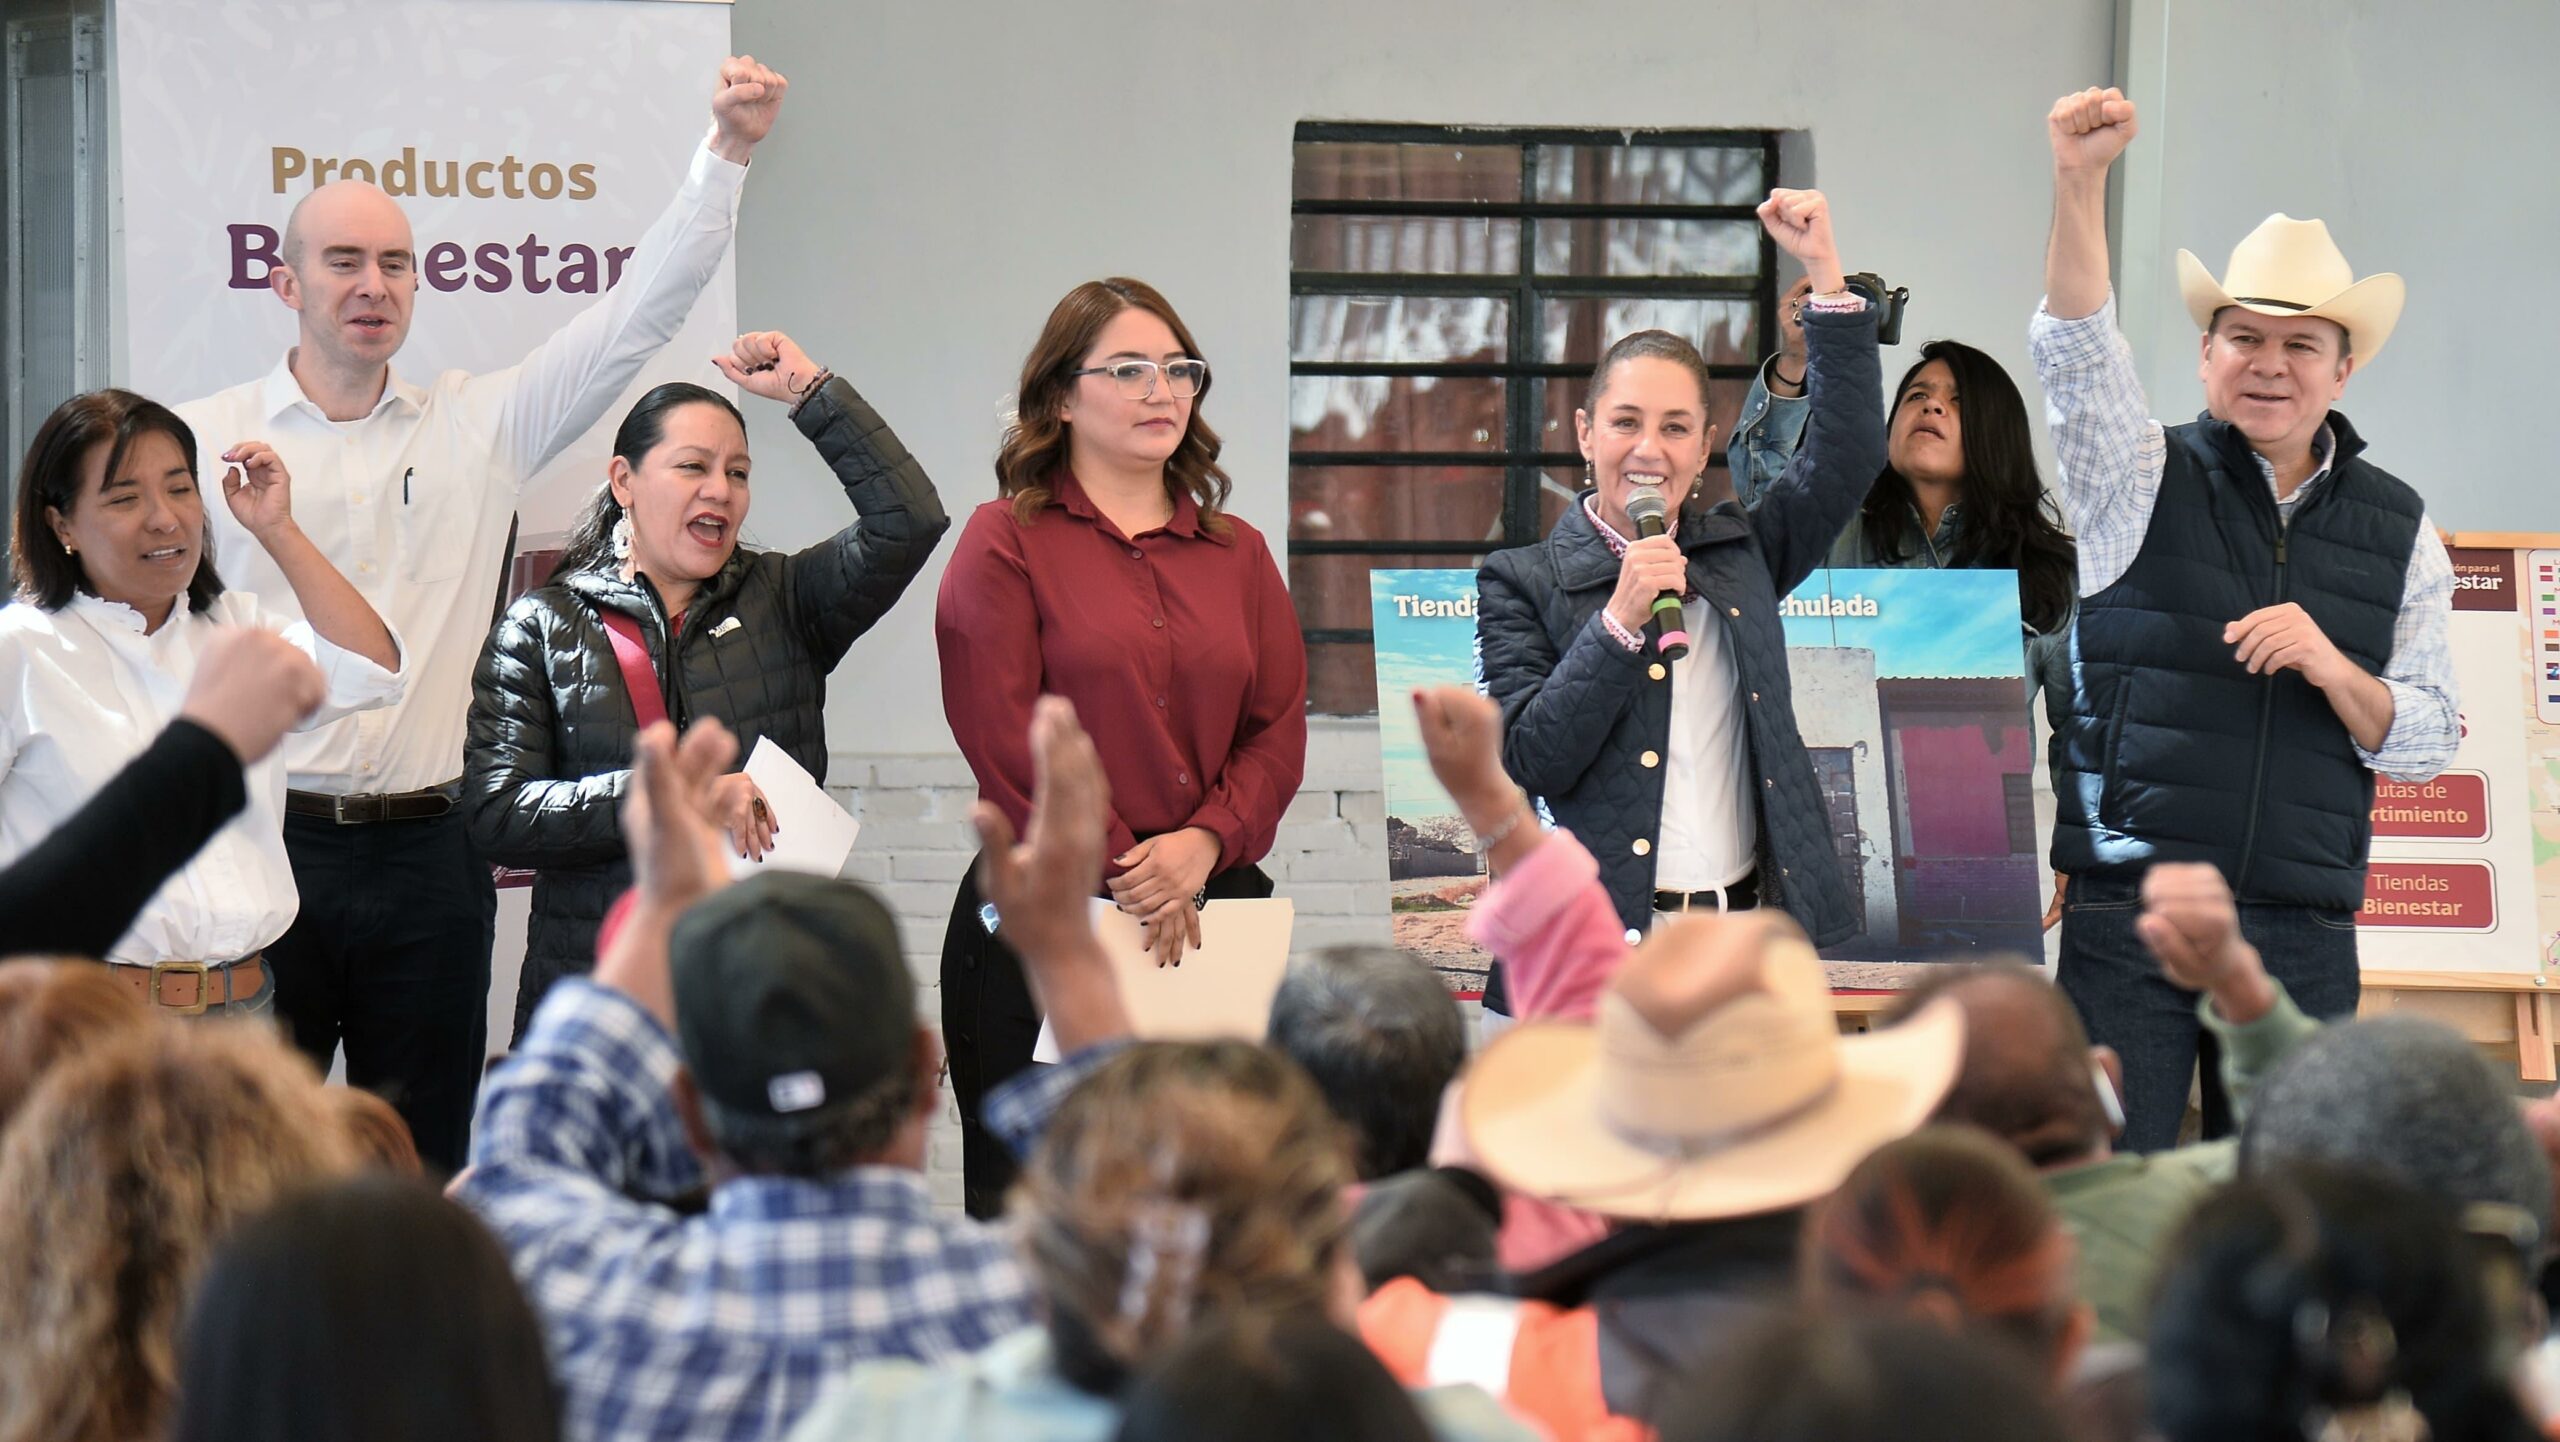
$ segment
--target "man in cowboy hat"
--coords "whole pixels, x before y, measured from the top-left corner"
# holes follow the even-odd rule
[[[2048,118],[2057,192],[2043,303],[2031,326],[2031,346],[2048,402],[2063,501],[2078,534],[2081,606],[2073,640],[2078,694],[2055,740],[2061,762],[2053,866],[2071,877],[2063,914],[2059,979],[2097,1040],[2124,1057],[2128,1149],[2151,1152],[2175,1143],[2200,1042],[2194,996],[2159,976],[2134,930],[2142,872],[2154,861],[2212,862],[2238,897],[2242,929],[2306,1013],[2325,1018],[2351,1015],[2359,995],[2354,923],[2363,895],[2374,773],[2425,780],[2449,763],[2458,737],[2449,644],[2451,564],[2416,491],[2363,458],[2364,441],[2332,404],[2388,339],[2404,299],[2397,275],[2356,279],[2322,223],[2274,215],[2238,244],[2221,281],[2180,251],[2181,291],[2198,326],[2206,415],[2176,427],[2150,420],[2129,347],[2114,325],[2104,230],[2106,171],[2136,133],[2135,107],[2116,90],[2087,90],[2058,100]],[[2214,1066],[2205,1067],[2208,1132],[2228,1129]]]

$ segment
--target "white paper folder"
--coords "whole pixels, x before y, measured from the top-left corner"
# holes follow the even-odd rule
[[[860,822],[836,803],[807,770],[768,737],[759,737],[743,769],[762,792],[778,826],[772,849],[758,862],[738,856],[733,847],[725,847],[733,880],[770,870],[796,871],[832,878],[839,876],[853,849],[860,830]]]
[[[1288,961],[1295,909],[1289,899],[1215,899],[1201,909],[1202,944],[1186,953],[1179,967],[1159,967],[1141,941],[1139,923],[1104,899],[1093,902],[1094,925],[1114,969],[1136,1036],[1143,1039],[1192,1040],[1228,1037],[1259,1041],[1264,1036],[1271,1006]],[[1061,1060],[1054,1035],[1044,1020],[1033,1054],[1034,1061],[1052,1063]]]

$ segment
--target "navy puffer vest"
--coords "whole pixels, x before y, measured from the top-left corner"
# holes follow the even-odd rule
[[[2248,442],[2233,426],[2209,418],[2169,429],[2161,490],[2140,553],[2123,578],[2081,602],[2075,629],[2073,712],[2053,740],[2058,809],[2052,863],[2064,873],[2134,877],[2153,860],[2213,862],[2242,900],[2349,909],[2362,905],[2374,780],[2329,701],[2294,670],[2252,677],[2235,661],[2222,629],[2248,612],[2287,601],[2299,603],[2340,651],[2372,674],[2385,670],[2423,504],[2411,487],[2359,458],[2364,442],[2333,411],[2334,469],[2284,525]]]

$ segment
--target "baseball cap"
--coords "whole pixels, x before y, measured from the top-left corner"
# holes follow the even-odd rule
[[[775,871],[717,890],[685,911],[672,930],[670,956],[678,1048],[702,1095],[726,1113],[777,1122],[818,1121],[912,1068],[917,1021],[914,983],[905,963],[894,918],[878,898],[853,882]]]

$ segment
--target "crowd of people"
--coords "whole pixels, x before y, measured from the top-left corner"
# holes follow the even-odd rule
[[[1386,947],[1294,956],[1259,1039],[1141,1040],[1092,920],[1098,900],[1133,917],[1158,965],[1181,964],[1212,901],[1274,894],[1263,860],[1305,770],[1306,653],[1270,544],[1231,511],[1202,345],[1155,288],[1117,277],[1070,290],[1025,356],[989,499],[963,518],[935,606],[944,711],[978,784],[979,854],[952,901],[934,1026],[883,901],[849,881],[730,868],[773,847],[781,821],[740,763],[761,742],[825,777],[827,680],[924,570],[951,523],[937,486],[854,385],[781,331],[748,332],[712,364],[738,392],[787,409],[853,507],[850,525],[790,553],[745,545],[754,464],[738,405],[705,384],[659,384],[619,419],[607,472],[550,577],[491,617],[518,488],[604,412],[677,328],[725,254],[752,153],[775,126],[788,82],[746,56],[720,67],[706,143],[614,291],[506,371],[410,379],[392,369],[417,297],[415,240],[396,201],[360,181],[319,186],[294,208],[273,283],[298,340],[266,378],[178,407],[115,389],[72,398],[46,419],[18,474],[0,682],[0,1440],[341,1438],[1278,1439],[2392,1438],[2520,1442],[2560,1421],[2543,1376],[2560,1103],[2522,1104],[2463,1037],[2414,1017],[2357,1021],[2354,937],[2375,775],[2426,777],[2452,755],[2448,559],[2415,491],[2374,465],[2335,402],[2399,317],[2396,277],[2356,278],[2320,224],[2272,217],[2214,274],[2180,254],[2209,411],[2178,427],[2149,420],[2107,283],[2104,184],[2137,119],[2112,89],[2066,95],[2049,112],[2056,221],[2031,339],[2059,465],[2047,492],[2019,387],[1978,347],[1932,340],[1888,393],[1874,308],[1846,283],[1826,195],[1775,189],[1759,219],[1803,272],[1716,478],[1708,366],[1688,338],[1641,330],[1605,349],[1574,415],[1587,486],[1543,542],[1496,554],[1480,574],[1481,684],[1398,696],[1493,878],[1467,923],[1497,962],[1480,1044],[1434,972]],[[1854,931],[1823,798],[1794,719],[1779,600],[1822,564],[2013,570],[2030,685],[2052,719],[2060,965],[1950,963],[1858,1035],[1841,1034],[1816,948]],[[537,873],[512,1046],[483,1079],[496,863]],[[924,1172],[946,1075],[963,1119],[964,1207],[938,1208]]]

